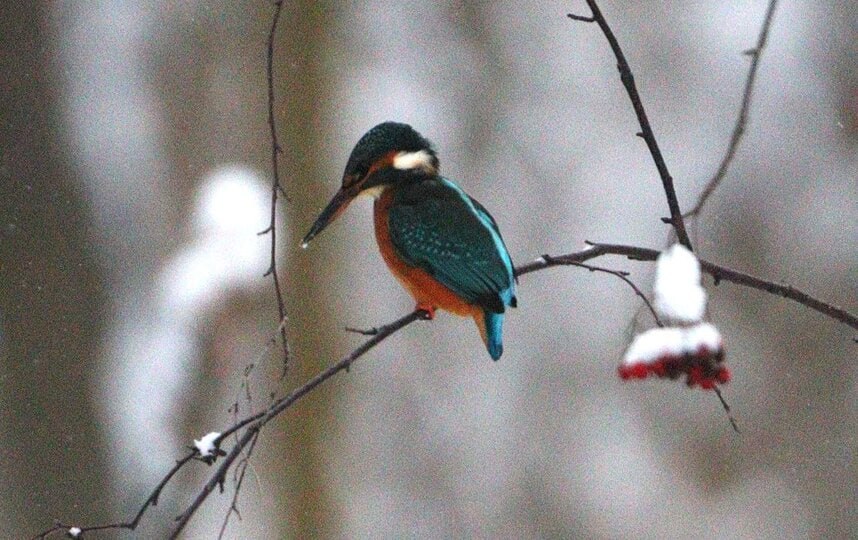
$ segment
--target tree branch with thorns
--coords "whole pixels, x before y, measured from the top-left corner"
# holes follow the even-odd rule
[[[79,537],[84,533],[122,529],[135,530],[145,513],[156,504],[163,491],[175,474],[190,463],[205,461],[216,468],[191,503],[176,519],[170,538],[177,538],[212,492],[223,489],[230,471],[237,467],[234,473],[235,486],[231,504],[220,530],[223,535],[232,514],[238,515],[238,497],[250,459],[264,427],[304,397],[340,372],[347,371],[352,364],[388,338],[426,316],[424,312],[415,310],[390,323],[368,330],[347,329],[370,337],[358,347],[286,395],[272,400],[265,409],[237,420],[214,439],[215,454],[204,457],[197,447],[178,460],[157,485],[130,521],[82,527],[59,522],[32,538],[39,539],[62,533]],[[718,172],[709,183],[692,211],[686,214],[681,212],[670,175],[648,120],[630,68],[617,39],[594,0],[587,0],[592,16],[568,15],[573,20],[598,24],[608,41],[617,61],[622,81],[641,125],[640,135],[646,142],[661,179],[671,216],[666,221],[672,225],[680,242],[690,249],[691,243],[682,217],[696,215],[720,182],[744,131],[757,66],[771,23],[775,0],[770,2],[747,81],[742,107],[726,155]],[[544,255],[515,269],[517,277],[559,266],[577,266],[592,272],[608,273],[622,279],[643,300],[659,327],[663,324],[648,298],[631,279],[628,272],[585,264],[589,261],[612,255],[638,261],[655,261],[661,253],[657,250],[627,245],[587,242],[587,247],[579,251],[560,255]],[[268,274],[272,275],[281,322],[274,335],[282,337],[284,370],[290,358],[285,327],[286,316],[282,291],[276,268],[276,214],[278,197],[284,193],[278,171],[279,146],[275,121],[273,79],[274,39],[283,1],[274,2],[275,9],[268,37],[267,61],[268,91],[268,118],[272,148],[271,153],[273,173],[270,226],[260,234],[271,234],[271,259]],[[858,316],[792,286],[767,280],[701,259],[699,263],[703,272],[713,277],[715,286],[724,281],[786,298],[857,330]],[[232,441],[229,450],[220,449]]]

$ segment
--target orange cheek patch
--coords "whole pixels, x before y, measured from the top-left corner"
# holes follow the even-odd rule
[[[391,151],[383,156],[373,163],[368,172],[366,176],[367,177],[371,176],[375,171],[388,167],[392,167],[394,158],[397,153],[396,151]]]

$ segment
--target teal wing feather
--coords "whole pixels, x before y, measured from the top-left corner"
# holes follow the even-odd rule
[[[512,264],[494,221],[485,209],[452,183],[444,179],[434,179],[399,187],[389,212],[388,221],[391,241],[398,254],[407,264],[421,268],[468,302],[479,305],[492,312],[502,313],[507,305],[514,305],[515,297]]]
[[[508,251],[503,240],[498,226],[495,220],[482,204],[472,197],[468,196],[469,200],[473,205],[480,216],[488,223],[489,223],[496,234],[501,246],[503,254],[507,259],[506,263],[512,270],[515,282],[518,283],[518,279],[514,272],[514,267],[508,253]],[[517,301],[512,290],[513,294],[509,304],[513,307],[517,307]]]

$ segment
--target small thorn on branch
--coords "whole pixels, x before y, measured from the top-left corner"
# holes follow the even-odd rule
[[[268,234],[272,232],[273,228],[274,227],[270,226],[265,229],[257,233],[258,236],[262,236]]]
[[[621,270],[612,270],[600,267],[589,265],[585,265],[582,263],[577,263],[576,266],[580,266],[586,269],[591,272],[606,272],[614,275],[618,277],[628,277],[632,274],[630,272]]]
[[[379,334],[379,328],[375,327],[368,329],[361,329],[350,327],[344,327],[345,331],[362,335],[367,336],[373,336]]]
[[[573,20],[581,22],[590,23],[591,23],[595,22],[596,18],[592,16],[586,17],[588,16],[582,16],[570,13],[566,16]]]
[[[666,224],[672,225],[673,223],[673,222],[672,218],[668,217],[662,217],[660,218],[663,223]]]
[[[755,56],[760,53],[759,52],[759,48],[751,48],[743,51],[742,54],[748,56]]]
[[[275,270],[275,268],[273,264],[264,272],[263,277],[267,277],[273,274]]]
[[[635,133],[636,136],[640,138],[644,138],[644,133],[639,131]]]

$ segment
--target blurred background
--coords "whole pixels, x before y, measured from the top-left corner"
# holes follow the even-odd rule
[[[280,205],[279,251],[294,359],[287,379],[278,381],[279,358],[264,349],[278,322],[268,267],[269,238],[255,235],[269,222],[270,148],[266,115],[265,45],[273,8],[270,2],[6,2],[0,9],[0,406],[0,537],[26,537],[54,523],[89,524],[128,519],[193,438],[230,426],[236,400],[242,417],[356,347],[364,338],[342,329],[380,325],[412,310],[412,301],[388,273],[374,244],[370,202],[356,204],[305,251],[298,241],[338,186],[349,151],[366,129],[389,118],[410,123],[436,144],[444,171],[493,212],[516,263],[581,249],[585,239],[662,248],[667,237],[665,198],[604,37],[596,26],[569,21],[565,13],[589,14],[583,2],[309,2],[285,2],[276,43],[276,114],[284,151],[281,170],[289,200]],[[724,390],[743,433],[733,433],[715,395],[664,382],[622,383],[615,368],[634,331],[652,325],[631,291],[616,278],[569,267],[527,275],[519,286],[519,307],[506,318],[504,358],[491,362],[471,322],[446,315],[407,327],[267,427],[260,440],[226,538],[341,537],[836,538],[857,537],[858,357],[853,330],[789,301],[726,283],[715,288],[708,279],[710,317],[724,333],[734,379]],[[849,2],[780,1],[762,63],[746,136],[724,183],[690,231],[702,258],[793,285],[854,312],[858,309],[858,16]],[[734,126],[749,61],[741,52],[755,45],[766,1],[601,2],[631,65],[685,210],[715,170]],[[197,463],[178,475],[132,537],[161,538],[212,470]],[[186,538],[216,537],[232,496],[213,496],[193,521]],[[599,264],[627,270],[646,291],[651,287],[653,264],[603,258]]]

